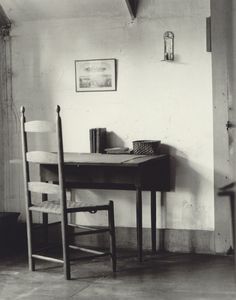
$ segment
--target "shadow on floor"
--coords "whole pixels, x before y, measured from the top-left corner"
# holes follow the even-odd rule
[[[72,263],[72,276],[73,280],[69,281],[64,280],[62,267],[54,264],[39,261],[37,264],[37,271],[33,272],[29,272],[27,266],[27,258],[24,252],[18,253],[9,253],[1,256],[0,261],[0,300],[11,299],[45,299],[49,300],[54,299],[86,299],[95,300],[99,299],[108,300],[133,299],[137,300],[142,299],[178,300],[205,299],[236,299],[236,275],[232,256],[221,256],[162,253],[154,256],[146,253],[143,263],[138,263],[134,251],[118,251],[118,270],[116,274],[112,273],[109,259],[105,258],[95,259],[91,261],[83,261]]]

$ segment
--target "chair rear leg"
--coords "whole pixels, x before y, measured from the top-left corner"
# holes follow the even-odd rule
[[[117,261],[116,252],[116,247],[115,230],[114,213],[114,206],[113,201],[109,201],[108,218],[109,226],[110,232],[109,230],[110,238],[110,248],[111,256],[112,268],[113,272],[116,272],[116,264],[117,266],[116,259]]]

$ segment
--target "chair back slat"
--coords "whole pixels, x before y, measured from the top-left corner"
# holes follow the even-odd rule
[[[52,132],[56,132],[56,127],[54,123],[47,121],[35,120],[37,121],[31,121],[25,122],[24,127],[25,125],[25,132],[36,132],[41,133]]]
[[[25,112],[25,108],[21,106],[21,125],[22,147],[22,153],[24,172],[24,180],[26,207],[29,209],[32,205],[32,192],[38,193],[42,194],[42,202],[46,195],[49,194],[57,194],[60,202],[64,217],[65,221],[67,220],[66,210],[67,208],[66,195],[64,183],[64,154],[63,150],[62,129],[60,113],[60,108],[57,104],[56,111],[56,120],[53,122],[41,120],[30,121],[26,121]],[[31,138],[28,141],[28,133],[32,133],[30,132],[35,133],[37,139],[37,134],[46,133],[53,133],[56,138],[56,144],[57,148],[55,153],[47,150],[41,150],[37,148],[32,151],[28,151],[28,142],[32,142]],[[58,185],[44,182],[40,181],[40,179],[33,179],[35,176],[34,172],[35,168],[30,168],[30,166],[35,164],[52,164],[56,166],[58,170]],[[29,219],[29,216],[26,217]]]
[[[26,159],[28,162],[35,163],[56,164],[58,163],[58,154],[50,152],[42,151],[31,151],[26,153]]]
[[[28,190],[31,192],[39,193],[44,194],[58,194],[59,192],[59,186],[55,184],[48,183],[42,182],[28,182]]]

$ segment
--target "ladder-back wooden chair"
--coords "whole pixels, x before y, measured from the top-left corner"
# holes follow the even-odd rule
[[[71,259],[70,249],[76,249],[92,253],[92,257],[109,255],[111,258],[113,272],[116,272],[116,251],[115,240],[114,213],[113,202],[109,200],[109,203],[98,205],[92,205],[66,199],[66,184],[64,176],[64,160],[62,130],[62,124],[60,114],[60,107],[57,106],[56,122],[52,123],[47,121],[32,121],[26,122],[25,113],[25,108],[21,107],[21,127],[22,143],[23,165],[24,172],[25,194],[26,213],[27,233],[29,268],[33,272],[35,269],[35,260],[40,259],[64,264],[64,275],[66,279],[71,279],[70,264]],[[107,211],[108,215],[108,227],[100,229],[92,228],[74,234],[79,235],[83,235],[92,233],[97,234],[103,232],[108,232],[110,239],[110,248],[108,252],[97,251],[69,244],[69,225],[74,227],[78,225],[68,223],[68,214],[78,212],[85,212],[94,213],[98,211]],[[62,241],[62,245],[63,259],[58,259],[39,254],[32,241],[34,231],[33,226],[33,212],[38,212],[43,214],[43,221],[47,226],[48,220],[48,214],[55,214],[60,216]],[[28,151],[28,145],[29,141],[27,138],[29,133],[48,133],[50,132],[56,133],[57,145],[57,153],[53,152],[39,151]],[[38,181],[31,181],[30,164],[41,164],[39,163],[52,164],[58,164],[58,180],[57,184]],[[35,204],[32,196],[36,193],[42,194],[42,202]],[[56,194],[56,200],[49,200],[47,196],[51,194]]]

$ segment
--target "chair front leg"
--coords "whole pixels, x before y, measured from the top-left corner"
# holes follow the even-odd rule
[[[27,240],[28,252],[28,256],[29,270],[31,271],[35,271],[35,260],[32,256],[33,252],[33,236],[32,232],[33,220],[32,211],[30,211],[27,209],[26,213],[26,217],[27,235]]]
[[[108,218],[109,225],[110,247],[111,258],[112,264],[112,268],[113,272],[116,272],[117,263],[116,252],[116,245],[115,230],[114,213],[114,206],[113,201],[109,201]]]
[[[63,258],[64,264],[64,275],[65,279],[70,280],[71,278],[69,253],[69,243],[68,238],[69,240],[68,233],[68,219],[67,212],[65,212],[61,217],[61,223],[62,241]]]

